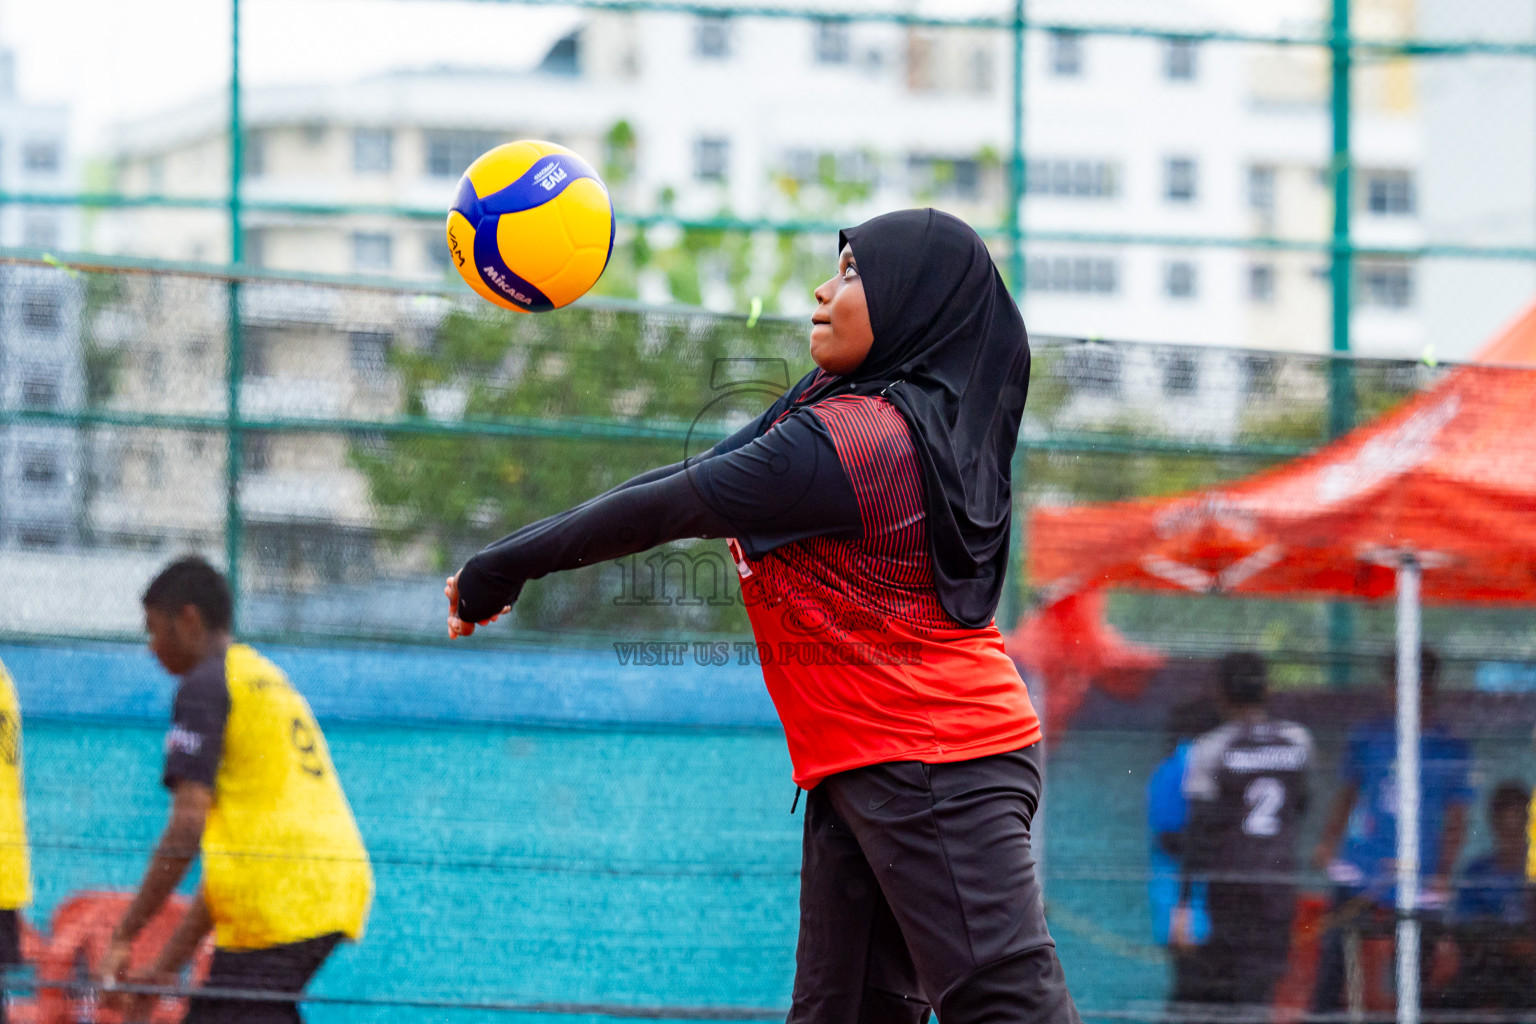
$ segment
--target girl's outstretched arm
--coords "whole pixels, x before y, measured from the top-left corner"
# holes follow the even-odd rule
[[[703,502],[684,470],[642,483],[631,483],[569,510],[531,524],[490,545],[468,561],[458,575],[458,618],[465,623],[484,622],[515,601],[525,582],[559,571],[617,558],[685,537],[717,537],[729,535],[730,525]]]
[[[827,534],[856,536],[861,528],[858,505],[824,427],[808,413],[788,417],[763,436],[723,454],[655,470],[566,511],[531,524],[488,546],[468,561],[448,589],[458,597],[450,616],[465,634],[513,604],[527,580],[633,554],[679,538],[752,537],[754,549],[763,550],[804,537]]]

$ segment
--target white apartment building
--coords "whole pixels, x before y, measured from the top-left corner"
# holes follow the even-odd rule
[[[1422,60],[1419,76],[1423,85],[1426,134],[1433,144],[1425,147],[1423,190],[1427,232],[1438,243],[1536,249],[1536,91],[1536,60],[1530,57],[1477,55]],[[1525,309],[1536,295],[1536,261],[1454,258],[1423,260],[1421,315],[1441,357],[1464,357]],[[1513,0],[1419,0],[1418,15],[1423,33],[1432,38],[1479,39],[1497,43],[1529,43],[1536,38],[1536,7]]]
[[[60,270],[0,265],[0,410],[75,411],[85,404],[85,378],[81,323],[83,289],[80,281]],[[87,482],[80,431],[65,425],[0,422],[0,546],[55,547],[72,543],[79,538],[82,498]],[[66,108],[30,103],[15,93],[13,52],[0,48],[0,189],[40,193],[70,192],[75,180],[68,145],[68,112]],[[0,246],[42,250],[70,250],[78,245],[78,214],[66,207],[37,205],[0,208]]]
[[[642,214],[665,208],[688,217],[829,217],[851,221],[880,210],[921,203],[948,208],[981,226],[1003,223],[1011,115],[1011,39],[1006,33],[853,22],[593,12],[530,73],[452,69],[394,73],[346,85],[248,90],[245,193],[251,198],[446,209],[462,167],[491,144],[515,137],[545,137],[568,144],[604,168],[623,167],[612,183],[619,207]],[[1225,239],[1271,235],[1317,242],[1327,239],[1331,209],[1327,61],[1323,51],[1032,31],[1026,53],[1026,146],[1031,164],[1023,219],[1031,242],[1025,317],[1037,333],[1323,351],[1330,345],[1325,254],[1267,254],[1222,246],[1082,245],[1060,238],[1073,231]],[[1355,133],[1357,240],[1384,244],[1421,242],[1419,101],[1410,72],[1390,66],[1358,75]],[[253,212],[246,223],[249,261],[275,268],[436,276],[447,268],[439,223],[360,215],[337,219]],[[227,185],[224,100],[214,99],[122,129],[114,146],[126,191],[218,196]],[[1354,346],[1365,354],[1418,355],[1424,346],[1413,266],[1368,261],[1360,268]],[[217,212],[130,211],[117,216],[99,241],[107,247],[173,258],[219,260],[227,250],[224,220]],[[1223,5],[1170,2],[1138,6],[1135,20],[1190,31],[1224,25]],[[1030,7],[1037,21],[1084,21],[1106,2],[1041,2]],[[1412,26],[1408,0],[1362,0],[1356,18]],[[799,281],[776,299],[786,311],[808,308],[808,289]],[[820,183],[827,176],[865,186],[862,197],[832,196]],[[642,298],[667,298],[658,272],[640,281]],[[724,308],[734,297],[705,283],[705,304]]]

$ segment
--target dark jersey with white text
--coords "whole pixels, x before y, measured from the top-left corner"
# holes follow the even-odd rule
[[[1299,825],[1307,804],[1307,772],[1314,744],[1307,729],[1289,721],[1263,720],[1256,722],[1232,721],[1200,737],[1191,750],[1182,788],[1190,806],[1185,877],[1208,877],[1213,932],[1221,929],[1221,919],[1238,917],[1265,922],[1289,922],[1293,913]]]

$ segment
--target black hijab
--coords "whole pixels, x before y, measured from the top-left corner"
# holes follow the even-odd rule
[[[798,405],[838,394],[882,394],[906,419],[924,479],[927,531],[938,598],[951,617],[972,629],[989,624],[997,608],[1007,564],[1012,500],[1011,466],[1028,386],[1030,354],[1023,320],[980,237],[961,220],[930,208],[885,214],[839,233],[839,247],[850,245],[864,288],[875,342],[863,364],[850,376],[816,379],[815,372],[798,386]]]

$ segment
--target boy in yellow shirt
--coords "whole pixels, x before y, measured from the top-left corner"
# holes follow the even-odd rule
[[[232,597],[224,577],[200,557],[174,561],[152,581],[142,597],[150,649],[168,672],[181,678],[166,739],[163,784],[174,794],[171,816],[136,897],[115,931],[103,968],[109,983],[125,979],[129,945],[176,887],[200,849],[204,878],[186,915],[150,970],[132,979],[143,984],[171,985],[210,927],[215,932],[215,952],[206,988],[299,995],[339,942],[360,938],[371,901],[372,876],[367,854],[319,728],[307,703],[275,665],[230,636]],[[302,1020],[296,1002],[196,997],[184,1021],[191,1023],[291,1024]],[[149,1009],[142,997],[133,1010]]]
[[[10,966],[21,962],[19,910],[30,902],[31,894],[22,773],[22,738],[20,709],[13,683],[4,665],[0,663],[0,973]],[[0,988],[0,1024],[6,1022],[5,993]]]

